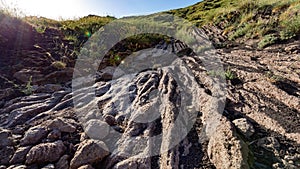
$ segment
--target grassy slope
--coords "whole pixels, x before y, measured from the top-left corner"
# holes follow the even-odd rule
[[[211,24],[216,25],[222,29],[224,35],[227,35],[229,40],[236,40],[238,39],[244,41],[248,39],[259,39],[258,47],[262,48],[273,43],[293,38],[297,36],[300,32],[300,0],[247,0],[243,1],[237,0],[204,0],[204,1],[188,7],[176,10],[172,10],[167,12],[187,19],[200,27],[202,26]]]
[[[187,19],[199,27],[212,24],[217,26],[223,30],[223,35],[229,38],[228,40],[243,42],[252,39],[258,40],[258,47],[261,48],[277,42],[287,40],[296,37],[300,32],[300,0],[247,0],[243,1],[237,0],[205,0],[194,5],[184,8],[168,11],[167,13],[173,14]],[[29,17],[25,17],[24,20],[34,25],[37,31],[41,33],[48,27],[56,28],[62,31],[66,39],[73,41],[79,45],[84,42],[95,32],[104,25],[115,19],[116,18],[110,16],[104,17],[92,15],[78,19],[58,21],[45,18]]]
[[[85,41],[94,33],[101,27],[115,19],[115,18],[110,16],[104,17],[94,15],[90,15],[85,17],[77,19],[71,20],[65,20],[59,21],[46,18],[42,17],[25,17],[24,19],[25,21],[30,23],[35,27],[38,32],[43,33],[45,29],[50,27],[52,28],[61,30],[65,37],[65,39],[73,41],[79,44],[83,41]]]

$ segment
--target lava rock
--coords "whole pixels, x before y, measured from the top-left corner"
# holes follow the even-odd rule
[[[84,165],[78,168],[79,169],[94,169],[91,165],[87,164],[89,165]]]
[[[6,165],[9,164],[10,159],[14,154],[14,148],[12,146],[8,146],[6,147],[0,147],[0,164]]]
[[[52,140],[56,140],[61,138],[61,131],[57,129],[55,129],[49,133],[47,137],[48,139]]]
[[[55,166],[53,164],[49,164],[45,166],[40,169],[55,169]]]
[[[33,147],[29,152],[26,157],[26,164],[37,164],[35,163],[41,164],[39,163],[53,162],[57,161],[62,156],[66,149],[66,148],[62,141],[60,140],[53,143],[44,143]]]
[[[30,151],[31,147],[32,146],[28,146],[26,147],[20,147],[18,148],[13,156],[10,161],[10,164],[14,164],[23,163],[25,162],[27,153]]]
[[[0,127],[0,147],[4,147],[13,145],[13,140],[11,136],[12,136],[12,134],[10,130],[1,129]]]
[[[48,128],[51,129],[57,129],[61,131],[61,132],[72,133],[76,131],[76,127],[71,124],[67,121],[67,119],[62,118],[59,118],[55,119],[50,122],[49,121]]]
[[[37,126],[30,128],[25,134],[25,135],[21,141],[20,140],[20,145],[23,146],[29,145],[33,145],[39,142],[39,141],[47,136],[48,132],[46,128],[41,126]]]
[[[117,124],[116,119],[112,116],[110,115],[106,115],[104,118],[105,121],[108,125],[113,126]]]
[[[87,164],[91,164],[97,162],[99,162],[104,158],[109,155],[108,149],[105,143],[101,141],[93,140],[86,140],[82,142],[81,142],[73,158],[70,163],[70,169],[76,169],[81,166]]]
[[[68,155],[64,155],[64,157],[63,155],[55,165],[56,168],[59,169],[68,169],[69,167],[69,160],[70,156]]]

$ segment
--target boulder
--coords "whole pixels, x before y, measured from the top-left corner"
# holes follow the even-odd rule
[[[0,127],[0,147],[4,147],[13,145],[13,140],[11,136],[12,136],[12,134],[10,130],[1,129]]]
[[[116,119],[111,115],[106,115],[104,118],[105,121],[108,125],[113,126],[117,124]]]
[[[14,164],[23,163],[25,162],[27,153],[28,153],[31,148],[31,146],[26,146],[28,147],[20,147],[18,148],[13,156],[10,161],[10,164]]]
[[[109,133],[109,128],[108,124],[100,120],[92,119],[93,120],[89,120],[86,124],[85,131],[86,133],[90,138],[100,140],[106,137]]]
[[[235,135],[234,128],[230,122],[222,116],[221,121],[221,122],[217,127],[214,133],[211,135],[208,146],[208,155],[211,161],[215,166],[218,169],[234,169],[238,168],[249,169],[248,160],[248,155],[249,151],[248,147],[243,141],[238,139]]]
[[[64,153],[66,149],[66,148],[62,141],[60,140],[53,143],[43,143],[33,147],[30,150],[26,157],[26,164],[39,164],[49,162],[54,162],[60,159],[60,158]]]
[[[10,159],[14,154],[14,147],[10,146],[5,146],[7,147],[0,147],[0,164],[6,165],[9,164]]]
[[[25,134],[23,138],[20,142],[21,147],[22,146],[29,145],[33,145],[39,142],[39,141],[47,136],[48,132],[46,128],[41,126],[35,126],[31,128],[25,133]]]
[[[52,140],[56,140],[61,138],[61,131],[57,129],[55,129],[49,133],[47,137],[48,139]]]
[[[82,142],[81,142],[73,158],[70,163],[70,169],[76,169],[81,166],[84,165],[88,164],[92,164],[96,162],[99,162],[107,156],[109,155],[108,149],[105,143],[101,141],[93,140],[86,140]]]
[[[13,75],[13,77],[25,84],[28,82],[29,82],[30,78],[32,78],[31,81],[32,84],[36,84],[35,83],[40,81],[44,79],[44,75],[39,71],[37,70],[25,69],[27,68],[23,69],[17,72]]]
[[[48,127],[48,128],[54,130],[52,129],[56,129],[62,132],[71,133],[72,133],[76,131],[76,127],[69,123],[67,119],[61,118],[57,118],[49,122]]]
[[[56,169],[68,169],[69,167],[69,157],[70,159],[69,155],[64,155],[64,157],[63,155],[55,165]]]

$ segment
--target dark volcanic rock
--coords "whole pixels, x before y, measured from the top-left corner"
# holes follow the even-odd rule
[[[4,147],[13,145],[13,142],[12,135],[11,131],[0,128],[0,147]]]
[[[12,76],[15,78],[25,84],[30,81],[30,77],[31,79],[31,83],[35,84],[35,83],[44,79],[44,75],[39,71],[37,70],[23,69],[18,72],[17,72]]]
[[[57,141],[53,143],[43,143],[35,146],[31,148],[26,157],[26,164],[36,164],[50,162],[54,162],[58,160],[62,156],[66,149],[66,148],[62,141]]]
[[[56,129],[62,132],[71,133],[75,132],[76,131],[76,127],[71,124],[67,119],[61,118],[57,118],[53,120],[48,123],[48,128],[51,129]]]
[[[14,142],[12,136],[11,131],[0,128],[0,164],[4,164],[5,165],[9,164],[9,161],[12,156],[13,156],[14,152],[15,151],[13,146]]]
[[[79,169],[95,169],[90,165],[85,165],[78,168]]]
[[[27,153],[28,153],[32,146],[28,146],[26,147],[22,147],[18,148],[13,156],[10,160],[10,164],[18,164],[23,163],[25,162]]]
[[[55,165],[56,168],[59,169],[68,169],[69,167],[69,162],[70,156],[68,155],[64,155],[64,157],[63,155]]]
[[[47,136],[48,132],[46,128],[41,126],[37,126],[30,128],[25,134],[23,139],[20,141],[20,145],[23,146],[30,145],[34,145],[40,141]]]
[[[4,147],[0,147],[0,164],[4,164],[5,165],[9,164],[9,161],[12,156],[13,156],[14,152],[15,152],[14,147],[10,146],[6,146]]]

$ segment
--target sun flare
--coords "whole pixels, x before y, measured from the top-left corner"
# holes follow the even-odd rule
[[[58,19],[62,17],[65,18],[72,18],[80,16],[85,5],[83,0],[46,0],[48,1],[44,0],[43,1],[39,0],[8,0],[7,3],[9,5],[15,7],[20,10],[26,15],[43,16]]]

